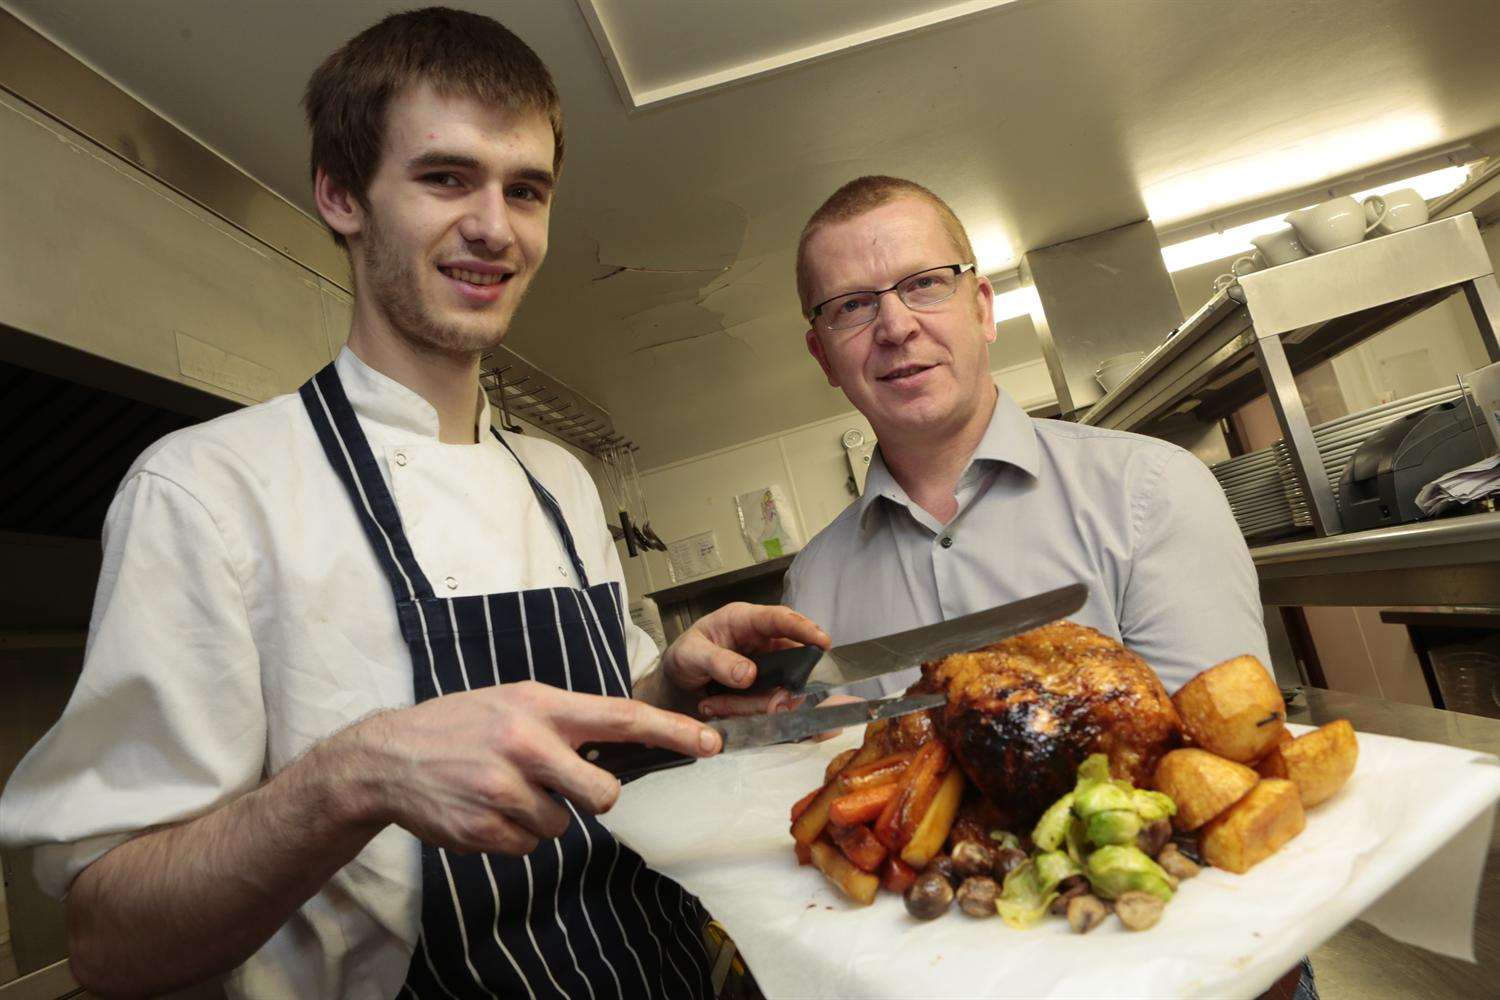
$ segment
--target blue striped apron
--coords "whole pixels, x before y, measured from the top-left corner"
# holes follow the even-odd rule
[[[422,916],[420,933],[401,995],[420,998],[515,997],[541,998],[708,997],[712,993],[701,930],[708,918],[695,898],[649,868],[593,818],[563,800],[574,818],[565,834],[519,859],[503,855],[459,854],[422,844]],[[520,465],[569,556],[580,586],[439,599],[415,560],[393,500],[332,363],[301,388],[301,395],[330,463],[345,486],[359,520],[392,587],[401,631],[413,658],[416,701],[495,684],[531,680],[578,692],[630,697],[620,586],[614,582],[591,585],[559,505],[497,432],[495,436]]]

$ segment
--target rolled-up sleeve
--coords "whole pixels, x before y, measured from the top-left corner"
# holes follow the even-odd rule
[[[19,764],[0,801],[0,841],[12,846],[35,846],[36,879],[45,890],[62,897],[79,871],[137,832],[200,815],[254,787],[262,778],[265,760],[266,720],[257,653],[251,634],[241,583],[225,539],[210,512],[183,487],[148,471],[136,471],[121,486],[105,523],[103,560],[81,678],[59,721]]]
[[[1133,533],[1136,541],[1119,620],[1123,641],[1155,668],[1169,691],[1174,691],[1203,668],[1237,655],[1253,654],[1270,668],[1257,576],[1224,494],[1209,469],[1190,453],[1176,450],[1163,465],[1154,489],[1143,492]]]

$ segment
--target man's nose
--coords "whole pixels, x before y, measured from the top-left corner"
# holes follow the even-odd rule
[[[909,339],[919,329],[916,315],[899,297],[893,289],[881,295],[880,307],[874,322],[873,336],[876,342],[889,345],[899,345]]]
[[[470,210],[460,223],[459,229],[461,237],[468,243],[482,243],[487,249],[497,252],[505,250],[516,240],[509,215],[509,208],[501,188],[487,186],[475,193],[469,206]]]

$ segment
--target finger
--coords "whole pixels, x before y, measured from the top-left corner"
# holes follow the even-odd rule
[[[756,715],[788,710],[800,704],[803,699],[791,695],[784,689],[778,688],[769,692],[741,695],[717,695],[703,699],[699,705],[700,714],[706,718],[722,718],[735,716]]]
[[[502,816],[529,834],[541,840],[555,839],[565,832],[571,820],[571,813],[535,782],[536,770],[525,773],[518,768],[494,795],[490,795],[490,805]]]
[[[598,815],[608,811],[618,799],[620,792],[620,783],[617,778],[606,771],[586,761],[560,737],[555,737],[555,748],[536,764],[533,775],[539,784],[558,793],[579,809],[592,815]]]
[[[831,644],[831,637],[811,620],[788,607],[780,605],[772,606],[744,605],[741,627],[747,629],[767,645],[778,639],[787,639],[797,644],[813,645],[827,649]]]
[[[589,741],[638,743],[664,748],[695,757],[713,755],[723,747],[717,731],[688,716],[654,707],[633,699],[566,693],[567,697],[556,699],[546,708],[553,726],[573,746]]]
[[[497,853],[518,857],[531,853],[539,844],[538,838],[496,812],[485,811],[452,823],[453,830],[446,827],[418,828],[411,831],[423,842],[460,854]]]

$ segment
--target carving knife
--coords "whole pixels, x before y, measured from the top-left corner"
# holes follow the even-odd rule
[[[815,699],[837,692],[876,697],[904,688],[914,680],[917,666],[954,653],[973,651],[1000,640],[1064,618],[1080,609],[1087,602],[1088,588],[1083,584],[1072,584],[990,609],[881,637],[832,647],[826,651],[814,646],[802,646],[750,656],[757,668],[757,677],[749,688],[736,690],[711,683],[706,694],[760,693],[781,687],[795,694],[806,690]]]
[[[805,707],[794,711],[712,720],[706,724],[720,733],[723,742],[723,754],[801,740],[820,733],[931,709],[946,702],[946,694],[932,693],[818,708]],[[624,781],[652,772],[692,763],[700,759],[664,749],[629,743],[589,743],[578,747],[581,756]]]

